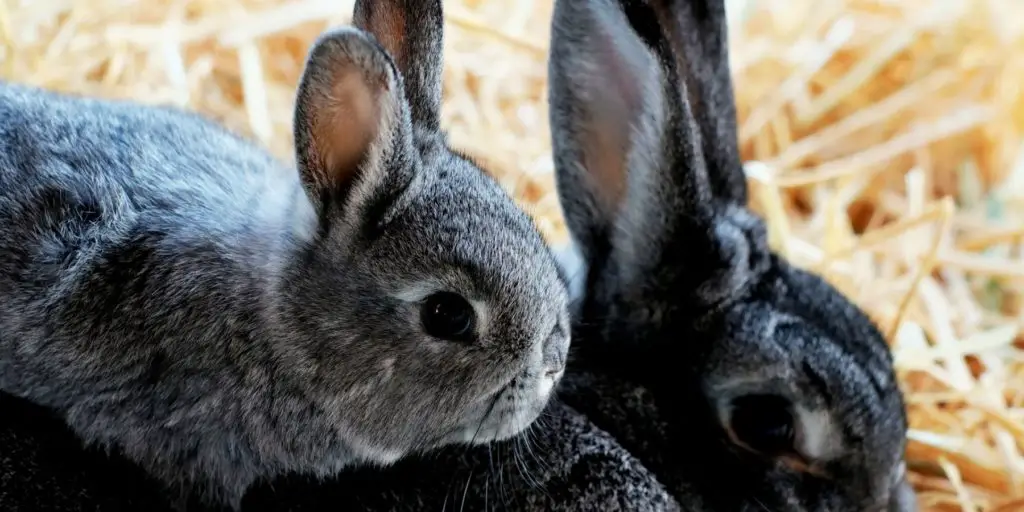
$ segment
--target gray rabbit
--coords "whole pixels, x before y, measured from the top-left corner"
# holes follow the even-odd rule
[[[915,509],[914,494],[905,479],[904,447],[907,421],[887,342],[865,314],[819,277],[796,268],[768,249],[763,222],[747,209],[748,194],[737,144],[735,108],[729,66],[724,0],[555,0],[550,63],[550,110],[559,194],[581,264],[577,269],[585,290],[574,335],[574,359],[584,371],[569,370],[563,398],[615,437],[666,484],[684,507],[703,510],[905,511]]]
[[[57,412],[84,442],[118,451],[176,490],[237,509],[252,483],[294,471],[324,478],[352,465],[387,466],[402,457],[449,444],[479,444],[509,438],[530,425],[542,411],[563,372],[569,340],[567,296],[553,257],[529,217],[472,161],[449,148],[439,125],[443,36],[441,0],[359,1],[355,4],[354,25],[325,33],[312,48],[298,89],[294,125],[298,172],[279,163],[256,145],[199,116],[175,109],[76,97],[10,84],[0,85],[0,390]]]

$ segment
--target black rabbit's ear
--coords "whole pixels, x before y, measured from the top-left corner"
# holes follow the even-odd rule
[[[294,129],[297,162],[304,187],[322,216],[330,205],[345,205],[345,210],[358,216],[359,207],[383,190],[402,189],[401,183],[408,182],[414,166],[401,164],[399,160],[409,154],[411,131],[406,104],[401,92],[401,80],[390,59],[373,39],[354,27],[344,27],[324,34],[313,45],[298,87],[295,110]]]
[[[679,73],[685,83],[690,105],[702,135],[702,145],[710,183],[716,197],[746,206],[748,197],[746,180],[738,148],[737,117],[729,60],[727,16],[724,0],[652,0],[650,4],[658,19],[672,52]]]
[[[614,0],[557,0],[554,12],[549,65],[549,104],[559,196],[570,228],[587,262],[607,258],[613,249],[631,260],[645,259],[655,265],[667,240],[676,237],[679,223],[709,227],[713,208],[696,125],[673,68],[656,48],[663,48],[652,12],[643,5],[631,6],[626,11]],[[631,24],[655,24],[654,34],[648,41],[644,41]]]
[[[442,86],[443,56],[443,9],[441,0],[357,0],[354,7],[353,22],[355,26],[373,35],[395,62],[403,79],[405,97],[409,103],[412,122],[418,126],[431,130],[439,130]]]

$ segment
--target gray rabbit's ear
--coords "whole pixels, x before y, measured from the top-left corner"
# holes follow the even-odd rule
[[[443,9],[441,0],[357,0],[354,7],[353,22],[355,26],[371,34],[384,48],[394,61],[403,79],[405,97],[408,102],[413,123],[419,127],[439,131],[442,88],[443,54]]]
[[[554,11],[549,66],[549,104],[559,197],[570,229],[585,259],[591,263],[607,257],[609,252],[618,251],[641,267],[646,266],[636,259],[648,258],[653,266],[681,223],[707,233],[713,209],[696,122],[685,99],[685,85],[679,81],[650,9],[631,1],[624,10],[615,0],[557,0]],[[639,34],[633,26],[653,27],[652,33]]]
[[[401,80],[390,59],[373,39],[355,28],[345,27],[324,34],[315,43],[309,54],[297,91],[294,127],[297,162],[303,183],[311,199],[323,215],[326,205],[339,201],[351,205],[349,198],[354,195],[364,198],[374,190],[382,188],[385,180],[403,180],[409,177],[395,175],[411,172],[411,166],[393,164],[394,160],[405,155],[411,133],[405,101],[401,94]]]
[[[748,198],[747,185],[738,147],[737,118],[729,60],[728,31],[725,0],[652,0],[650,4],[663,29],[688,92],[688,99],[702,135],[702,147],[706,162],[709,180],[716,197],[746,206]]]

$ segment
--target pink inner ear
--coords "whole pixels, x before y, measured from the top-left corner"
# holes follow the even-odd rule
[[[590,90],[585,92],[584,103],[589,105],[588,147],[584,149],[585,166],[592,179],[596,182],[597,196],[609,210],[614,210],[625,198],[629,154],[634,146],[634,124],[641,121],[646,104],[657,100],[644,97],[646,83],[650,79],[655,63],[631,34],[618,34],[607,25],[598,23],[596,31],[592,34],[594,51],[591,62],[592,72],[581,78]]]
[[[380,134],[383,116],[382,102],[390,92],[387,77],[376,75],[370,71],[362,69],[350,62],[334,62],[332,70],[332,82],[322,95],[314,99],[310,121],[313,149],[312,153],[320,162],[319,170],[322,175],[317,178],[330,186],[338,186],[352,179]]]
[[[631,115],[628,96],[630,87],[624,78],[627,72],[626,67],[608,38],[602,38],[595,56],[598,61],[600,76],[587,77],[595,82],[598,92],[593,102],[589,139],[590,148],[586,152],[585,164],[592,179],[597,182],[597,195],[609,211],[614,210],[623,200],[625,193],[626,159],[629,149],[629,129]]]

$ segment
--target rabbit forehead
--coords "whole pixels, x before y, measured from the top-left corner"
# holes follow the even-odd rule
[[[704,385],[710,393],[718,394],[726,392],[735,393],[751,391],[779,391],[791,387],[799,374],[798,361],[792,352],[799,349],[788,343],[780,343],[777,338],[779,326],[785,323],[799,321],[794,317],[749,303],[722,316],[722,332],[712,341],[704,366],[707,371]]]
[[[844,360],[845,355],[825,336],[798,317],[775,309],[771,304],[750,302],[726,315],[722,335],[712,343],[705,366],[707,372],[704,384],[708,392],[714,395],[729,397],[748,392],[772,392],[785,396],[797,404],[812,409],[819,409],[831,401],[841,399],[850,381],[863,381],[866,377],[860,368]]]

